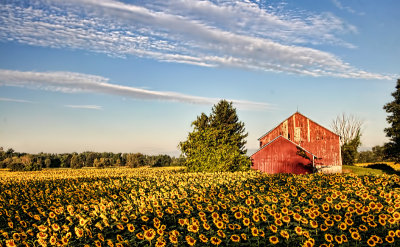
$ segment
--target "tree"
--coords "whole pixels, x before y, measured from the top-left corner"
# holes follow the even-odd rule
[[[50,168],[51,167],[51,163],[52,163],[50,158],[46,158],[44,162],[46,167],[46,168]]]
[[[331,127],[334,133],[338,134],[340,137],[342,164],[347,165],[354,165],[356,159],[358,154],[357,150],[361,143],[361,129],[363,122],[358,118],[353,115],[347,115],[343,112],[342,115],[337,116],[331,123]]]
[[[386,119],[390,126],[384,130],[388,138],[389,136],[389,142],[384,144],[385,150],[385,156],[391,159],[397,163],[400,163],[400,79],[397,79],[396,91],[392,93],[394,100],[386,104],[383,108],[389,115]]]
[[[188,136],[187,140],[178,144],[186,160],[185,163],[189,171],[230,171],[245,170],[249,168],[251,164],[250,160],[246,155],[246,150],[244,146],[246,143],[245,138],[249,135],[245,132],[244,123],[239,121],[236,111],[231,102],[222,99],[219,103],[213,106],[211,114],[208,116],[203,113],[192,123],[193,131]]]
[[[126,165],[133,168],[145,166],[146,164],[146,156],[141,153],[135,153],[133,154],[128,154],[126,157]]]
[[[159,167],[170,166],[172,162],[172,158],[168,155],[157,155],[154,162],[153,167]]]
[[[78,169],[83,167],[83,165],[81,161],[80,163],[79,156],[77,154],[73,154],[72,158],[71,159],[70,167],[74,169]]]

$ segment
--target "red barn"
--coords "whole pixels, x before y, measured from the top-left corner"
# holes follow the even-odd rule
[[[260,149],[254,153],[251,157],[253,163],[252,168],[268,173],[289,173],[300,174],[316,172],[337,173],[342,171],[340,144],[340,137],[336,134],[324,127],[316,123],[298,112],[297,112],[258,139],[260,142]]]

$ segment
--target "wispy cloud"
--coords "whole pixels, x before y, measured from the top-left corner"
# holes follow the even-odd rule
[[[313,76],[327,76],[349,78],[393,80],[395,76],[369,72],[350,65],[333,54],[313,48],[305,47],[307,45],[338,45],[351,48],[355,46],[339,38],[342,33],[357,32],[355,27],[346,23],[330,13],[315,14],[304,12],[293,12],[271,6],[265,6],[247,1],[224,1],[218,2],[185,0],[187,1],[145,1],[141,6],[112,0],[97,1],[91,0],[52,1],[42,0],[35,1],[27,0],[28,4],[18,4],[14,2],[2,5],[0,9],[0,41],[17,41],[25,44],[58,48],[81,49],[122,57],[131,56],[146,57],[162,61],[191,64],[201,66],[222,66],[290,73]]]
[[[332,0],[332,2],[336,7],[340,9],[348,12],[352,14],[364,15],[363,14],[365,13],[359,13],[355,11],[355,10],[348,6],[344,6],[340,0]]]
[[[83,109],[98,110],[102,110],[103,108],[102,106],[94,105],[64,105],[64,107],[78,109]]]
[[[93,75],[69,72],[39,72],[27,71],[5,70],[0,70],[0,86],[10,86],[51,91],[66,93],[97,93],[121,96],[135,99],[148,100],[153,100],[170,101],[195,104],[211,105],[216,103],[221,99],[196,96],[174,92],[156,91],[109,83],[109,79],[104,77]],[[247,110],[265,110],[274,108],[270,104],[262,102],[256,102],[240,100],[228,99],[234,103],[237,108]],[[90,106],[92,110],[97,107]],[[67,107],[73,107],[71,104]]]
[[[4,98],[0,97],[0,101],[10,102],[21,103],[34,103],[31,101],[19,99],[8,98]]]

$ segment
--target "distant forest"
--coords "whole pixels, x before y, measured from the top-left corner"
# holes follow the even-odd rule
[[[172,157],[168,155],[147,155],[140,153],[134,153],[90,152],[90,151],[79,153],[72,153],[54,154],[46,153],[32,154],[15,152],[12,148],[5,151],[0,146],[0,168],[8,168],[12,171],[27,171],[40,170],[43,168],[71,168],[94,167],[99,168],[115,166],[128,166],[133,168],[147,166],[153,167],[174,166],[179,166],[184,165],[185,159],[181,158]]]

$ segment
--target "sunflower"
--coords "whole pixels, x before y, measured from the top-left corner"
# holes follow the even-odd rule
[[[208,242],[208,238],[203,234],[200,234],[199,237],[201,242],[206,243]]]
[[[61,229],[59,225],[57,223],[53,223],[51,227],[52,227],[53,231],[57,232],[58,231]]]
[[[385,242],[392,243],[394,242],[394,238],[391,236],[386,236],[385,240],[387,241]]]
[[[281,236],[286,239],[289,239],[290,235],[289,234],[286,230],[281,230],[280,233]]]
[[[302,217],[300,214],[296,213],[295,214],[294,212],[293,217],[296,221],[300,221]]]
[[[188,231],[190,232],[197,233],[199,231],[199,227],[195,224],[191,224],[193,225],[189,225],[187,228]]]
[[[95,240],[94,242],[96,247],[101,247],[102,246],[100,241],[99,240]]]
[[[55,245],[57,242],[57,238],[55,236],[51,236],[49,240],[49,242],[51,245]]]
[[[110,247],[114,247],[114,244],[110,238],[108,241],[107,239],[107,245]]]
[[[276,233],[278,229],[277,226],[273,225],[270,225],[269,228],[273,233]]]
[[[300,236],[302,235],[302,227],[298,226],[296,226],[295,229],[295,233]]]
[[[18,240],[19,242],[21,238],[19,234],[17,233],[13,233],[13,239],[18,242]]]
[[[79,239],[81,237],[85,234],[84,233],[83,229],[76,227],[75,228],[75,233]]]
[[[62,237],[61,239],[61,243],[64,245],[68,245],[69,241],[70,240],[66,237]]]
[[[40,232],[46,232],[48,229],[46,226],[42,225],[41,225],[37,227]]]
[[[259,232],[257,228],[256,227],[252,227],[251,230],[252,235],[254,236],[258,236]]]
[[[330,227],[334,225],[334,221],[330,220],[331,219],[326,219],[324,222],[326,226]]]
[[[117,226],[116,227],[120,230],[124,230],[124,228],[123,224],[119,223],[115,225]]]
[[[282,217],[282,221],[286,223],[289,223],[290,221],[290,217],[286,215]]]
[[[131,233],[135,231],[135,228],[133,224],[127,224],[127,228],[130,233],[131,231]]]
[[[260,215],[260,216],[262,220],[262,221],[266,222],[267,221],[267,217],[263,214]]]
[[[368,247],[369,246],[371,246],[372,247],[376,245],[375,241],[374,240],[370,238],[370,239],[367,240]]]
[[[210,231],[210,225],[206,222],[203,223],[203,228],[208,231],[209,229]]]
[[[177,244],[178,243],[178,239],[176,235],[171,234],[169,237],[170,242],[174,244]]]
[[[45,239],[40,239],[42,238],[38,239],[39,246],[40,244],[42,247],[46,247],[47,245],[47,243]]]
[[[180,218],[179,220],[178,218],[178,223],[182,226],[186,225],[185,224],[185,220]]]
[[[123,237],[121,235],[117,234],[117,241],[122,242],[124,241]]]
[[[334,240],[335,238],[335,240],[339,245],[342,244],[343,240],[342,242],[342,237],[339,235],[335,235]]]
[[[326,233],[324,236],[325,240],[330,243],[333,241],[333,236],[330,234]]]
[[[216,225],[218,229],[223,229],[225,225],[222,221],[216,221],[215,224]]]
[[[144,238],[150,242],[155,237],[156,233],[154,230],[155,229],[148,229],[150,230],[146,230],[144,233]]]
[[[348,218],[346,218],[344,222],[345,222],[346,225],[351,226],[355,223],[354,222],[352,219]]]
[[[193,246],[196,242],[196,240],[192,237],[188,235],[185,237],[187,243],[191,246]]]
[[[231,241],[236,242],[240,242],[240,236],[239,236],[235,234],[230,237]]]
[[[339,229],[343,231],[347,229],[347,225],[345,223],[341,222],[338,226]]]
[[[369,223],[368,221],[368,225],[371,227],[375,228],[377,225],[374,221],[370,221]]]
[[[254,214],[252,217],[253,221],[255,222],[259,222],[260,218],[258,215]]]
[[[210,240],[213,245],[219,245],[222,241],[222,240],[216,237],[211,237],[211,239]]]
[[[310,220],[310,222],[309,222],[311,227],[314,228],[314,229],[318,227],[318,223],[316,221],[312,220]]]
[[[274,245],[278,243],[279,241],[278,237],[274,236],[270,236],[269,238],[269,242],[272,244],[274,244]]]
[[[46,239],[48,236],[48,234],[44,232],[40,232],[37,234],[37,238],[42,239]]]
[[[396,235],[394,231],[392,230],[391,230],[388,232],[388,236],[395,237]]]
[[[249,218],[245,217],[244,219],[243,217],[243,225],[248,226],[249,226],[250,222],[251,222]]]
[[[218,236],[222,238],[226,238],[226,234],[221,230],[218,230],[217,232]]]
[[[274,223],[278,226],[282,226],[283,223],[282,223],[281,219],[275,219]]]
[[[365,232],[369,229],[364,225],[362,224],[360,225],[359,225],[358,229],[361,231]]]
[[[102,233],[98,233],[97,236],[100,241],[104,242],[104,237]]]
[[[241,235],[240,235],[243,240],[247,240],[247,235],[245,233],[241,233]]]

